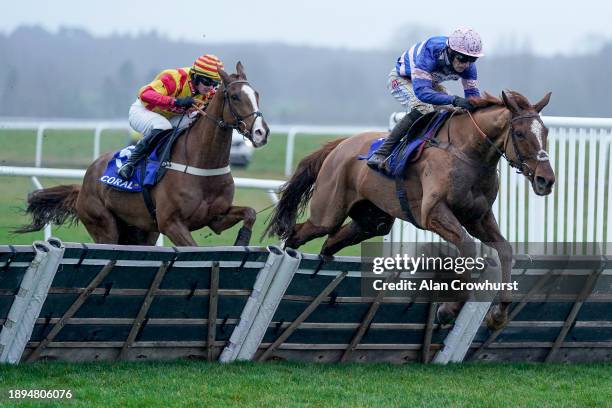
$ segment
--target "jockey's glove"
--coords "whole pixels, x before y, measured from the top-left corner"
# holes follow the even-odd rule
[[[193,97],[188,96],[188,97],[179,98],[175,99],[174,104],[174,106],[187,109],[191,107],[194,103],[195,101]]]
[[[455,96],[452,102],[453,106],[465,109],[469,111],[471,111],[475,109],[475,107],[465,98],[457,96]]]

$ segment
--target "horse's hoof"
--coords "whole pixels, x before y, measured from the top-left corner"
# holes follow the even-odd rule
[[[324,264],[328,263],[334,260],[334,256],[332,255],[321,254],[319,255],[322,262]]]
[[[454,323],[456,316],[452,311],[448,310],[448,306],[447,308],[445,304],[443,304],[438,307],[436,314],[436,316],[437,322],[441,325],[448,325]]]
[[[250,242],[252,231],[249,229],[243,226],[244,227],[241,227],[238,233],[234,246],[248,246]]]
[[[486,324],[489,329],[494,331],[499,330],[506,326],[508,321],[508,317],[507,312],[501,312],[497,305],[491,308],[488,312],[486,316]]]

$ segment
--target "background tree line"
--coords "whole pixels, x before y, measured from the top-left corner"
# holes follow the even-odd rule
[[[195,57],[205,52],[217,54],[225,61],[227,71],[232,71],[238,59],[244,63],[248,77],[261,95],[261,108],[270,123],[385,125],[390,112],[400,109],[386,89],[386,79],[398,56],[415,41],[432,34],[432,30],[419,27],[404,31],[385,49],[368,51],[283,45],[279,43],[199,44],[172,41],[153,32],[136,36],[118,35],[95,37],[80,29],[61,29],[55,34],[36,26],[23,26],[8,34],[0,34],[0,116],[46,118],[126,118],[128,109],[140,87],[148,82],[162,69],[190,65]],[[518,90],[534,101],[550,90],[554,95],[544,114],[568,116],[612,116],[612,105],[609,101],[612,88],[612,78],[608,75],[612,62],[612,41],[597,50],[574,56],[540,57],[531,52],[528,47],[510,53],[487,56],[478,62],[480,88],[497,95],[505,88]],[[459,93],[459,88],[452,85],[451,90]]]

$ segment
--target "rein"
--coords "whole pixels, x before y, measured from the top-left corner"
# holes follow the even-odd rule
[[[482,170],[489,171],[497,166],[495,165],[488,165],[484,164],[476,159],[470,157],[462,151],[456,147],[451,141],[451,120],[456,113],[460,111],[457,110],[451,110],[450,116],[447,120],[448,124],[447,129],[447,138],[448,142],[444,142],[429,140],[430,146],[442,149],[447,151],[454,156],[465,163],[472,167],[481,168]]]

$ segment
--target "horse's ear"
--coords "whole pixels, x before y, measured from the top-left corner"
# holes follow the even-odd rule
[[[538,113],[542,111],[543,109],[549,102],[552,92],[548,92],[541,100],[534,105],[534,108]]]
[[[219,68],[218,71],[225,86],[226,85],[230,82],[230,76],[221,68]]]
[[[241,62],[239,60],[236,65],[236,71],[238,75],[238,76],[246,80],[246,75],[244,71],[244,68]]]
[[[519,111],[519,107],[513,99],[507,95],[505,91],[502,91],[502,98],[504,103],[506,107],[512,111],[513,113],[517,113]]]

